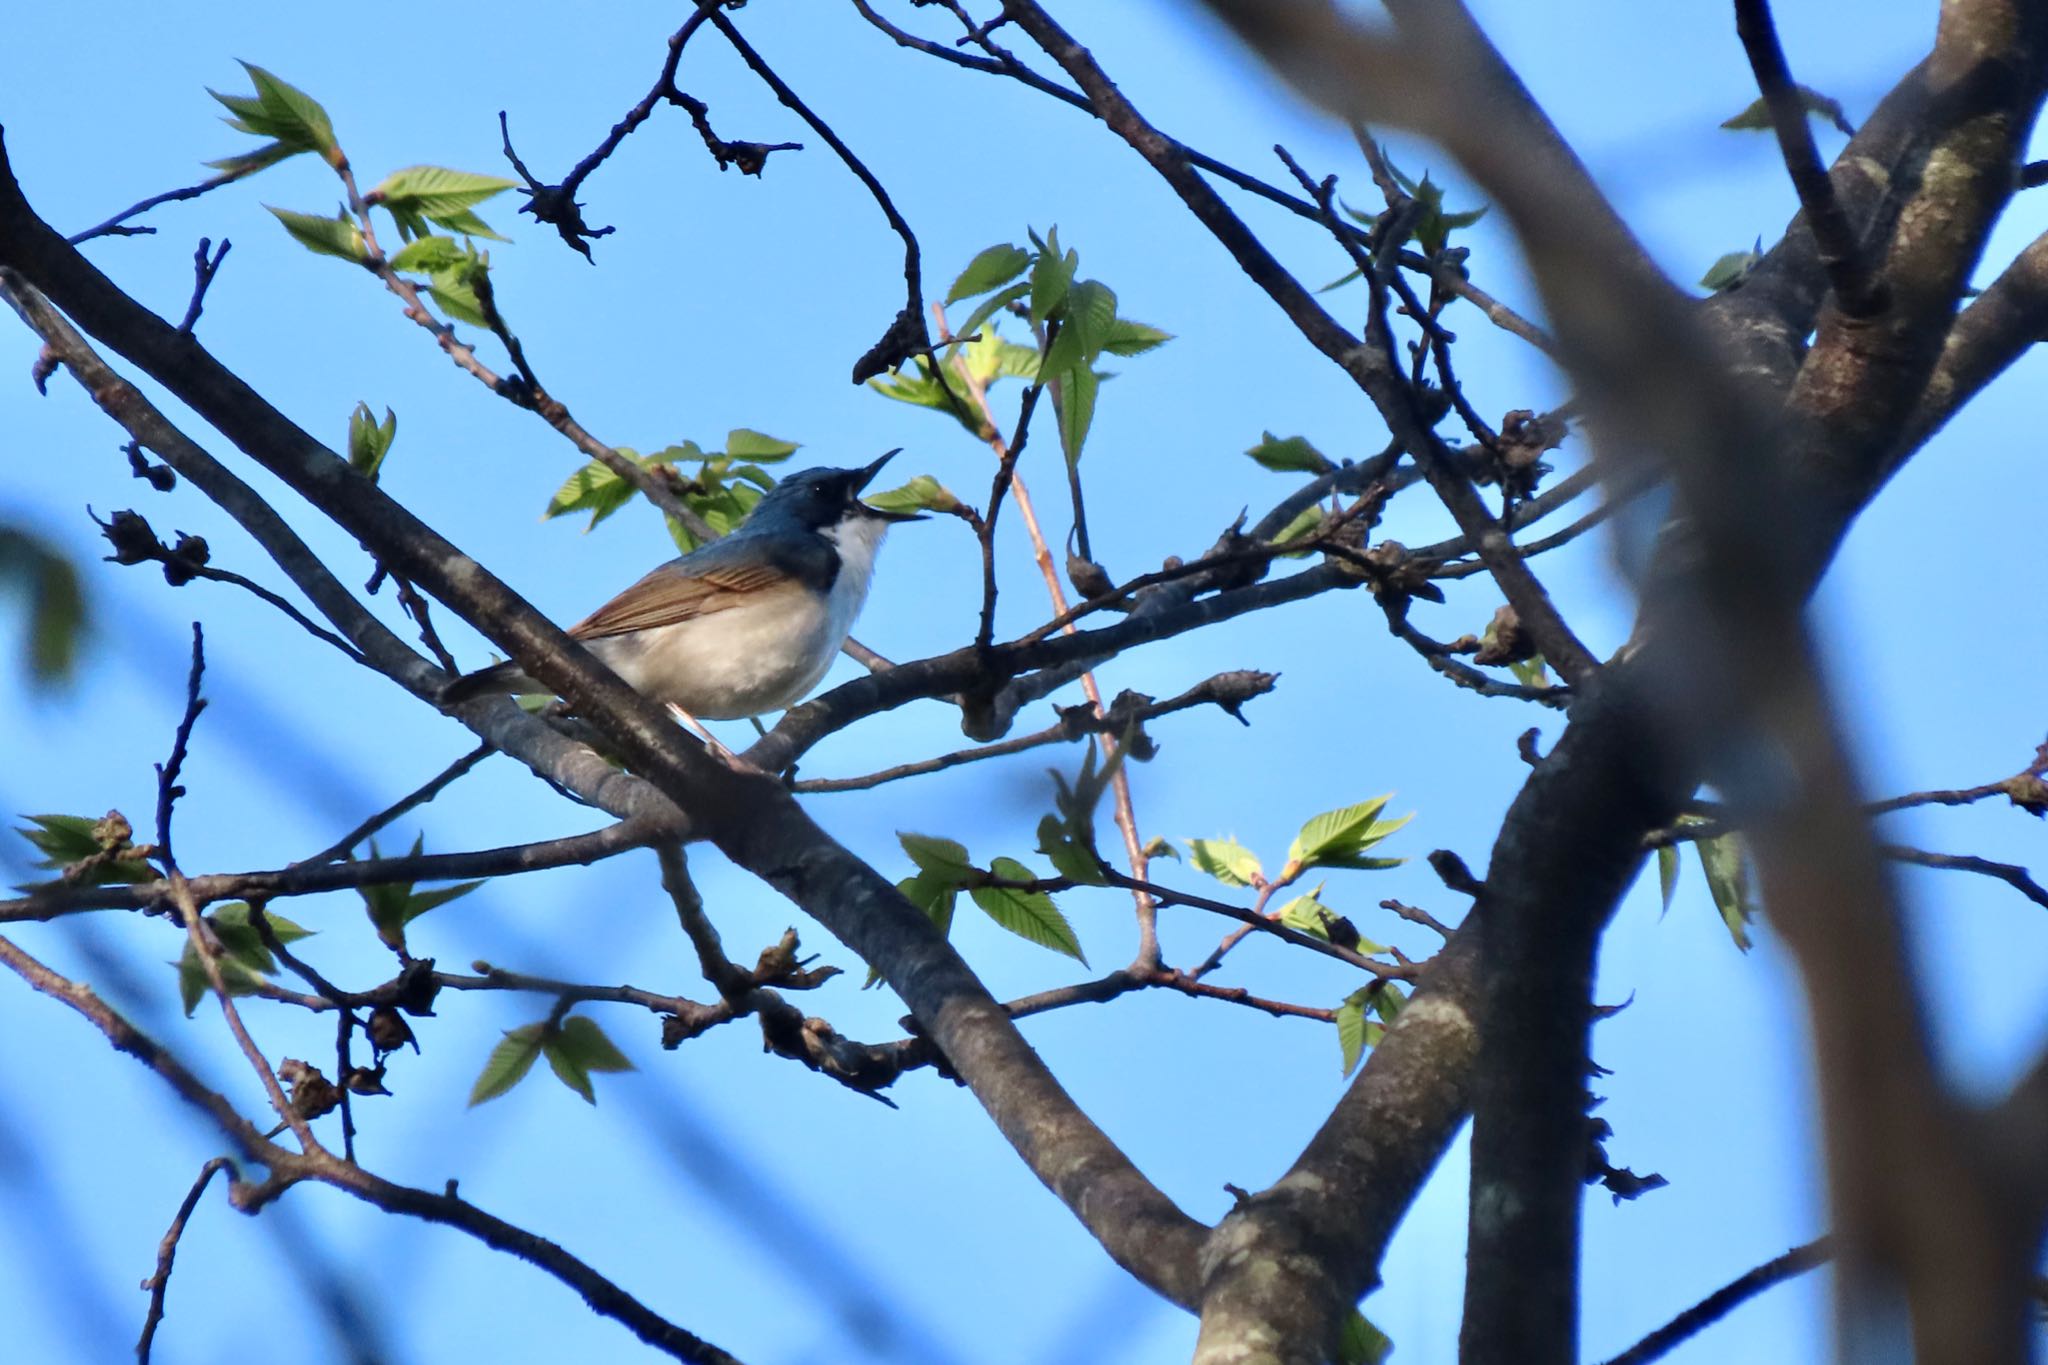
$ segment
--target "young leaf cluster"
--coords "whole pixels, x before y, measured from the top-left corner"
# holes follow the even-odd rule
[[[350,466],[373,482],[377,480],[381,466],[395,438],[396,424],[395,412],[387,407],[382,423],[375,419],[367,403],[359,402],[349,418],[347,448]]]
[[[474,1106],[505,1094],[526,1077],[536,1060],[545,1056],[558,1080],[593,1105],[596,1101],[592,1073],[632,1071],[636,1068],[593,1020],[576,1014],[560,1020],[550,1019],[508,1030],[494,1048],[473,1087],[468,1104]]]
[[[1312,869],[1381,870],[1400,865],[1405,859],[1376,856],[1368,852],[1413,819],[1412,813],[1393,820],[1380,818],[1393,793],[1320,813],[1301,825],[1277,874],[1268,877],[1258,856],[1233,838],[1188,839],[1189,861],[1193,867],[1227,886],[1257,890],[1262,904],[1276,891],[1292,884]],[[1346,1075],[1353,1069],[1365,1049],[1377,1043],[1404,998],[1393,982],[1377,979],[1347,996],[1334,1015]],[[1363,938],[1349,918],[1329,908],[1321,899],[1324,882],[1287,902],[1270,917],[1294,930],[1366,955],[1385,951],[1384,946]],[[1380,1023],[1368,1019],[1367,1013],[1378,1013]]]
[[[230,995],[246,995],[260,988],[277,967],[276,960],[252,921],[252,910],[246,902],[232,902],[203,917],[203,930],[217,946],[216,954],[224,986]],[[188,938],[177,966],[181,1002],[186,1016],[190,1017],[212,986],[199,948]],[[279,914],[266,912],[265,918],[277,943],[287,946],[314,933]]]
[[[1095,837],[1095,814],[1102,798],[1120,768],[1128,749],[1120,742],[1111,757],[1097,766],[1098,747],[1090,742],[1085,745],[1082,767],[1071,785],[1058,770],[1049,770],[1055,785],[1055,810],[1041,818],[1038,827],[1038,849],[1061,875],[1081,885],[1106,885]]]
[[[945,349],[948,363],[958,356],[984,389],[1006,376],[1046,386],[1053,395],[1063,448],[1070,464],[1078,461],[1093,419],[1099,383],[1109,375],[1095,368],[1103,355],[1136,356],[1172,338],[1161,330],[1118,315],[1116,292],[1099,280],[1078,277],[1079,253],[1061,246],[1056,226],[1043,237],[1028,230],[1029,249],[1005,242],[980,251],[954,281],[945,303],[980,298]],[[990,438],[978,406],[953,388],[943,368],[919,356],[915,372],[869,381],[878,392],[903,402],[952,413],[981,439]],[[1000,315],[1019,315],[1027,321],[1038,344],[1029,347],[1000,338],[992,323]]]
[[[687,440],[644,456],[629,447],[618,447],[616,452],[669,482],[686,505],[722,536],[739,525],[765,492],[774,487],[775,478],[760,466],[784,461],[800,446],[744,427],[729,432],[724,449],[706,452],[697,442]],[[604,462],[595,459],[569,476],[544,508],[543,519],[581,512],[590,513],[586,532],[629,503],[638,489]],[[699,539],[683,524],[673,518],[667,519],[671,536],[684,553],[698,547]],[[686,474],[679,466],[692,466]]]
[[[942,933],[949,933],[959,892],[965,890],[974,904],[999,926],[1030,941],[1086,963],[1075,932],[1049,894],[1030,885],[1039,879],[1033,871],[1015,859],[997,856],[984,869],[973,862],[963,844],[945,837],[899,832],[899,841],[918,871],[898,884],[904,895],[930,916]]]
[[[483,881],[469,881],[425,891],[415,891],[413,881],[366,885],[358,889],[369,918],[385,945],[401,953],[406,951],[405,928],[420,916],[476,889]],[[417,836],[407,856],[418,857],[423,847],[423,836]],[[378,857],[376,846],[371,842],[371,857]]]
[[[24,885],[24,892],[59,883],[85,885],[129,884],[156,879],[157,871],[144,860],[148,851],[133,846],[131,824],[116,810],[97,820],[81,816],[50,814],[26,816],[30,824],[16,829],[42,856],[33,866],[58,872],[57,881]]]
[[[1335,1023],[1342,1055],[1343,1074],[1347,1076],[1355,1069],[1365,1050],[1377,1045],[1405,1002],[1405,996],[1393,981],[1375,981],[1351,993],[1337,1007]],[[1378,1015],[1378,1020],[1368,1019],[1368,1014]]]
[[[1736,947],[1745,952],[1753,945],[1747,928],[1757,913],[1757,905],[1745,849],[1739,836],[1733,831],[1692,841],[1713,902]],[[1656,849],[1663,906],[1668,910],[1677,885],[1680,865],[1676,846],[1665,844]],[[1701,816],[1683,816],[1678,822],[1680,829],[1707,823]]]
[[[395,270],[426,275],[431,296],[449,317],[478,326],[487,325],[477,298],[476,278],[489,267],[488,256],[433,231],[506,241],[477,214],[475,206],[514,186],[515,181],[437,166],[419,165],[393,171],[361,198],[360,219],[345,207],[331,218],[266,205],[293,238],[313,252],[367,266],[373,264],[368,240],[369,210],[380,207],[389,214],[405,247],[390,259]],[[260,67],[243,62],[255,88],[253,95],[210,94],[230,111],[230,127],[272,140],[258,148],[210,164],[237,177],[251,174],[302,152],[314,152],[346,176],[348,161],[336,139],[331,118],[316,99]]]
[[[1388,159],[1387,165],[1397,183],[1413,202],[1412,211],[1390,220],[1402,230],[1377,243],[1376,250],[1382,253],[1395,251],[1412,242],[1421,253],[1434,259],[1446,250],[1453,232],[1473,225],[1488,212],[1490,204],[1469,210],[1453,211],[1445,209],[1442,188],[1434,183],[1427,171],[1418,182],[1406,175]],[[1354,221],[1368,227],[1377,227],[1381,217],[1344,206],[1343,213]],[[1325,292],[1362,277],[1361,270],[1353,269],[1317,292]]]

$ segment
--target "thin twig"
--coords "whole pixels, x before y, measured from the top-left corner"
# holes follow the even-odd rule
[[[858,384],[897,365],[913,353],[931,353],[931,340],[922,316],[921,252],[916,237],[881,183],[830,126],[814,113],[748,43],[713,0],[700,0],[702,12],[784,105],[793,111],[825,141],[848,169],[865,186],[904,245],[906,304],[880,342],[856,363],[852,380]]]
[[[1885,844],[1880,851],[1891,860],[1932,869],[1965,871],[1992,877],[2005,882],[2038,905],[2048,909],[2048,891],[2032,878],[2026,867],[1999,862],[1973,855],[1944,854],[1896,844]]]
[[[1788,67],[1767,0],[1734,0],[1737,29],[1769,112],[1783,159],[1799,199],[1820,258],[1843,314],[1855,318],[1869,317],[1885,306],[1884,291],[1866,268],[1853,227],[1835,194],[1833,183],[1818,154],[1808,120],[1808,110]]]
[[[153,235],[157,229],[146,227],[126,227],[127,221],[153,208],[166,203],[193,199],[244,177],[250,170],[227,171],[194,185],[161,193],[142,200],[99,224],[66,238],[67,243],[76,246],[98,237],[113,235]]]
[[[232,245],[229,239],[222,238],[218,251],[210,254],[211,240],[202,236],[194,255],[195,284],[188,305],[178,330],[188,335],[192,333],[201,314],[205,295]]]
[[[1128,711],[1115,703],[1108,714],[1078,716],[1079,707],[1062,713],[1061,721],[1042,730],[989,745],[975,747],[927,759],[912,761],[858,777],[799,780],[792,787],[799,792],[838,792],[864,790],[890,782],[1080,738],[1091,733],[1121,732],[1122,727],[1212,702],[1242,720],[1239,709],[1250,698],[1273,690],[1278,675],[1241,670],[1216,675],[1166,702],[1152,702]]]
[[[1605,1365],[1648,1365],[1764,1290],[1826,1262],[1834,1254],[1830,1237],[1824,1236],[1751,1269],[1610,1360]]]
[[[1014,442],[1006,445],[996,429],[984,386],[977,380],[963,358],[956,358],[956,365],[989,431],[989,440],[998,458],[998,469],[983,530],[985,577],[983,610],[975,648],[977,654],[985,654],[992,638],[995,595],[992,554],[993,532],[1001,494],[1007,489],[1016,503],[1056,616],[1064,616],[1070,608],[1028,488],[1015,469],[1042,384],[1034,383],[1024,399]],[[1141,883],[1148,878],[1148,860],[1140,837],[1126,771],[1118,764],[1110,780],[1113,818],[1123,842],[1132,877]],[[1149,892],[1134,886],[1131,893],[1140,937],[1135,963],[1147,969],[1160,966],[1156,927],[1156,905]],[[1093,669],[1086,669],[1080,679],[1086,697],[1098,716],[1108,715]],[[1119,756],[1119,744],[1106,732],[1097,738],[1106,762]],[[943,335],[949,333],[942,307],[933,307]],[[1055,326],[1041,340],[1041,355],[1050,344]],[[1071,622],[1062,629],[1069,634],[1077,633]]]
[[[177,1249],[186,1225],[214,1175],[223,1169],[232,1169],[233,1164],[227,1157],[215,1157],[204,1163],[199,1174],[185,1196],[159,1244],[155,1272],[141,1283],[150,1295],[148,1308],[136,1349],[138,1365],[149,1365],[155,1333],[165,1314],[165,1299]]]
[[[421,786],[384,809],[369,817],[333,844],[317,853],[293,863],[292,867],[325,864],[344,857],[365,840],[401,816],[431,800],[495,751],[495,747],[486,741],[456,760]]]
[[[584,834],[475,851],[413,855],[320,864],[307,861],[277,870],[186,877],[185,892],[201,905],[235,899],[272,899],[399,882],[434,881],[505,875],[594,862],[659,840],[688,837],[688,830],[656,818],[646,817],[618,822]],[[0,922],[42,921],[80,910],[150,908],[170,903],[174,889],[168,878],[129,885],[59,886],[0,903]]]
[[[197,903],[182,875],[173,869],[170,878],[170,900],[182,918],[189,941],[200,962],[232,1035],[261,1082],[277,1114],[298,1138],[303,1152],[324,1151],[313,1134],[309,1122],[293,1105],[280,1084],[276,1073],[248,1030],[226,982],[219,954]]]
[[[185,790],[177,785],[196,720],[207,704],[200,691],[204,670],[203,630],[196,620],[192,625],[191,663],[188,675],[186,705],[174,735],[174,741],[167,762],[155,766],[158,781],[155,817],[156,855],[173,877],[178,873],[171,842],[171,822],[175,801]]]

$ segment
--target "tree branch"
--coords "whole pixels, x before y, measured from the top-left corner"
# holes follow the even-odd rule
[[[1833,1254],[1832,1239],[1824,1236],[1752,1268],[1610,1360],[1605,1365],[1649,1365],[1765,1290],[1826,1262]]]
[[[1840,307],[1847,317],[1868,317],[1883,306],[1883,290],[1874,288],[1847,215],[1835,197],[1833,183],[1822,164],[1811,132],[1806,105],[1789,71],[1767,0],[1734,0],[1737,29],[1768,110],[1780,150],[1816,244],[1822,269],[1827,273]]]

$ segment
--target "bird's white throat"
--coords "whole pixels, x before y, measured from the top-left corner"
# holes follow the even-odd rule
[[[863,604],[871,582],[876,554],[889,526],[888,521],[856,514],[820,530],[819,534],[834,546],[840,557],[839,569],[830,592],[830,627],[841,637],[849,631]]]

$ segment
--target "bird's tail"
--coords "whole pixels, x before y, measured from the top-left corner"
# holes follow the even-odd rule
[[[443,706],[451,706],[483,696],[495,694],[524,694],[535,690],[535,684],[513,661],[506,661],[464,675],[451,682],[442,690],[439,700]]]

